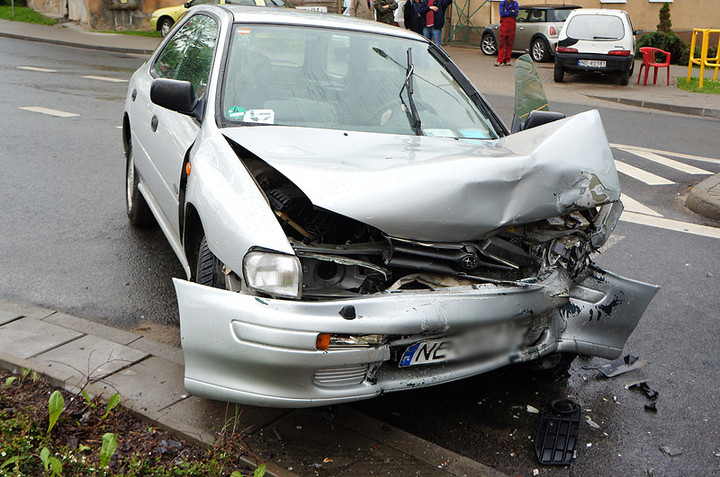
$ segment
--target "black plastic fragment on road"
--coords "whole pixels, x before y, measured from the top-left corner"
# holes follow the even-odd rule
[[[641,381],[627,386],[628,389],[632,389],[641,391],[649,400],[653,401],[658,398],[659,394],[656,390],[651,389],[647,382],[648,381]]]
[[[546,404],[541,414],[541,419],[535,444],[536,456],[540,463],[546,465],[569,465],[572,460],[578,436],[580,421],[580,406],[568,399],[558,399]]]
[[[650,412],[657,413],[656,401],[652,401],[652,402],[645,404],[644,407],[645,410]]]
[[[609,378],[617,376],[642,367],[646,365],[648,361],[640,360],[637,356],[627,355],[617,359],[605,365],[598,368],[602,374]]]

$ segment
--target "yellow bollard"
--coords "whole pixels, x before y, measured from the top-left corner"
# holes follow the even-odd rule
[[[720,33],[720,30],[714,29],[694,29],[691,43],[690,56],[688,67],[687,83],[691,80],[692,67],[694,64],[700,66],[699,89],[702,90],[703,86],[705,67],[715,68],[713,80],[717,82],[718,72],[720,68],[720,40],[718,43],[718,51],[715,57],[711,58],[707,57],[708,52],[710,35],[714,33]],[[702,34],[701,57],[698,59],[694,57],[698,34]]]

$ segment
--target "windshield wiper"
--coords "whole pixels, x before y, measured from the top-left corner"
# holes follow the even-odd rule
[[[400,99],[404,107],[408,109],[402,97],[402,93],[404,89],[407,89],[408,101],[410,105],[409,109],[412,117],[412,122],[416,135],[423,135],[421,127],[421,121],[413,98],[414,86],[414,65],[412,61],[412,48],[410,47],[407,51],[407,61],[406,78],[404,84],[399,93]]]

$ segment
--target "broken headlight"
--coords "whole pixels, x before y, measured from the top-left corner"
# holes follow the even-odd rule
[[[296,256],[262,251],[251,251],[245,257],[243,263],[244,278],[249,288],[274,296],[300,299],[302,278],[300,261]]]

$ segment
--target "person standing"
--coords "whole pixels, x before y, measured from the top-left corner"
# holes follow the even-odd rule
[[[377,21],[392,25],[395,25],[394,18],[394,12],[398,7],[396,0],[375,0],[374,5]]]
[[[499,9],[501,18],[501,23],[499,31],[499,44],[497,61],[494,66],[509,66],[513,48],[516,29],[516,21],[519,11],[519,6],[517,1],[513,0],[502,0],[499,5]]]
[[[370,20],[374,20],[374,14],[372,6],[372,0],[351,0],[350,9],[350,15],[354,17],[364,18]]]
[[[445,10],[450,6],[453,0],[416,0],[414,6],[418,14],[421,15],[423,23],[423,36],[433,41],[436,45],[441,46],[442,40],[442,29],[444,25]]]
[[[421,35],[423,34],[423,22],[421,17],[415,9],[413,5],[415,3],[414,0],[407,0],[403,7],[403,12],[405,28],[413,31]]]

